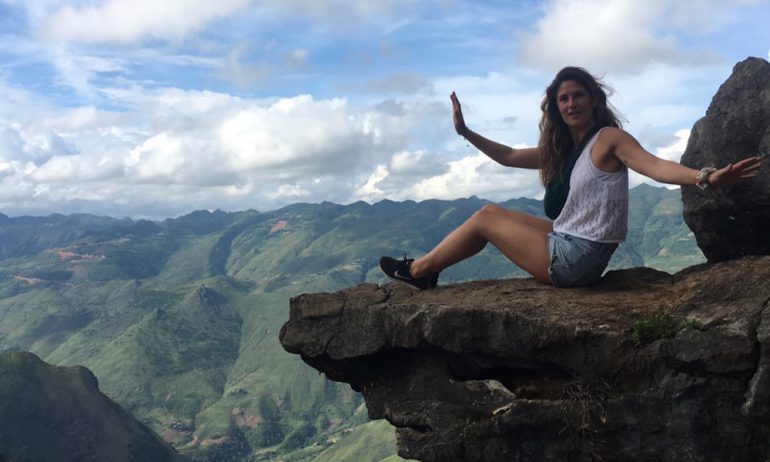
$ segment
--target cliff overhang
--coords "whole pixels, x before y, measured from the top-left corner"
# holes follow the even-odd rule
[[[346,382],[363,394],[371,417],[388,419],[397,429],[400,456],[426,461],[602,460],[764,460],[770,452],[770,256],[695,266],[674,275],[643,268],[609,272],[595,288],[557,289],[526,279],[474,282],[445,286],[433,291],[417,291],[399,284],[377,285],[365,284],[339,292],[302,295],[291,300],[290,318],[279,333],[282,346],[333,380]]]

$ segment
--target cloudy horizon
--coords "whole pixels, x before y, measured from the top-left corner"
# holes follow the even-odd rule
[[[179,216],[195,210],[272,210],[296,202],[451,199],[473,195],[498,201],[519,197],[543,197],[537,173],[500,167],[453,133],[449,93],[458,92],[469,127],[491,139],[517,147],[536,145],[542,93],[559,67],[582,65],[615,90],[610,100],[627,121],[623,126],[654,154],[679,161],[694,122],[704,115],[712,97],[736,63],[750,56],[770,57],[770,0],[653,0],[545,0],[541,1],[365,0],[350,3],[339,0],[222,0],[215,2],[184,0],[0,0],[0,212],[10,216],[79,213],[154,219]],[[632,186],[649,180],[632,174]]]

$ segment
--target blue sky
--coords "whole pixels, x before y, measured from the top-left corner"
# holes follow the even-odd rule
[[[498,167],[453,133],[448,94],[457,90],[470,128],[513,147],[537,144],[540,99],[557,69],[567,65],[584,66],[616,90],[610,100],[627,121],[625,127],[652,153],[678,161],[695,120],[703,116],[714,93],[737,62],[753,55],[767,59],[770,52],[770,0],[606,0],[493,1],[429,0],[265,0],[83,0],[0,0],[0,212],[10,215],[84,212],[120,216],[159,218],[176,216],[198,209],[269,210],[294,202],[450,199],[475,195],[493,200],[542,195],[536,172]],[[633,185],[645,180],[634,174]]]

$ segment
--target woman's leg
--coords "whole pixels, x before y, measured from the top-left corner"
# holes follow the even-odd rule
[[[411,274],[415,277],[420,277],[433,271],[440,271],[481,251],[487,242],[491,242],[508,258],[517,265],[531,274],[538,280],[545,283],[551,283],[548,271],[550,260],[548,253],[547,236],[553,229],[550,221],[519,212],[511,211],[495,205],[485,205],[450,234],[429,253],[413,262],[410,267]]]

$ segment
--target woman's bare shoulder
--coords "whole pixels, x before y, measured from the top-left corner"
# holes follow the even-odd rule
[[[630,136],[624,129],[617,127],[607,126],[609,127],[604,127],[600,130],[599,134],[599,138],[606,138],[604,139],[612,138],[616,138],[626,136]]]
[[[606,127],[602,128],[596,141],[596,144],[601,146],[611,151],[621,145],[638,144],[637,139],[623,129],[618,127]]]

